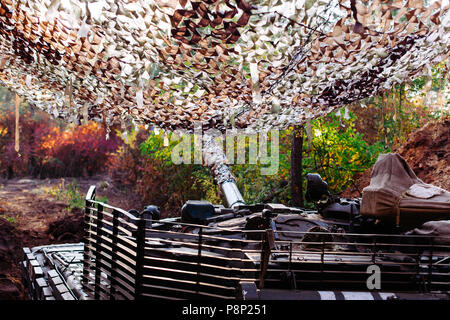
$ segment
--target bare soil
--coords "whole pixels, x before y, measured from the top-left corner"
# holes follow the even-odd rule
[[[27,299],[21,280],[21,270],[19,265],[22,258],[22,248],[59,243],[72,243],[81,242],[83,235],[83,211],[77,207],[69,211],[67,203],[56,199],[48,193],[49,188],[57,186],[63,181],[62,179],[13,179],[0,181],[0,300]],[[83,178],[65,178],[63,184],[69,184],[76,180],[81,194],[84,196],[91,185],[97,185],[97,199],[107,198],[107,202],[112,205],[127,210],[133,209],[142,210],[143,206],[138,197],[133,193],[118,189],[106,176],[98,176],[87,179]]]
[[[426,183],[432,184],[450,191],[450,117],[446,117],[438,121],[433,121],[428,123],[423,127],[410,134],[406,142],[393,151],[401,155],[420,179]],[[341,194],[342,197],[360,197],[363,189],[370,184],[371,168],[362,173],[354,177],[355,183]]]

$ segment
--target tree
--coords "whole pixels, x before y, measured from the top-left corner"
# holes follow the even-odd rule
[[[291,206],[304,207],[303,198],[302,163],[303,141],[303,126],[295,126],[292,135],[291,163]]]

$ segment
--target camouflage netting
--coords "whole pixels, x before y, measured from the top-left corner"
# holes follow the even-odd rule
[[[215,128],[222,130],[235,127],[258,131],[304,123],[306,119],[321,116],[345,104],[373,95],[413,76],[429,72],[431,65],[441,61],[449,55],[449,37],[450,19],[448,2],[413,0],[336,1],[294,0],[213,0],[201,1],[179,0],[0,0],[0,85],[6,86],[47,112],[73,121],[92,119],[111,125],[131,116],[138,123],[155,125],[165,129],[193,129],[194,123],[201,122],[204,129]]]

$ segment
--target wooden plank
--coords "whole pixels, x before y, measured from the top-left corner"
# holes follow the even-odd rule
[[[195,281],[197,280],[214,285],[218,285],[222,287],[236,287],[238,281],[242,280],[237,277],[235,278],[211,274],[207,273],[203,271],[199,272],[176,269],[146,265],[148,266],[144,266],[145,274],[155,276],[170,277],[179,280],[190,280]]]
[[[134,262],[136,254],[135,253],[132,249],[130,249],[123,245],[119,238],[117,247],[118,251],[119,252],[123,255],[131,259],[130,263],[131,262]],[[89,246],[89,248],[94,248],[95,242],[96,244],[96,239],[89,237],[87,237],[88,242],[85,244]],[[112,250],[111,246],[108,246],[104,244],[103,247],[111,252]]]
[[[176,256],[178,259],[186,261],[196,261],[197,251],[192,250],[192,253],[188,249],[190,248],[157,248],[153,247],[153,248],[147,246],[145,253],[147,256],[151,255],[155,256],[168,257],[172,257]],[[228,265],[232,262],[245,262],[250,263],[254,262],[251,258],[237,258],[225,256],[212,252],[208,251],[204,251],[202,254],[202,258],[205,262],[210,261],[215,264],[220,265]]]
[[[189,287],[191,286],[195,288],[197,284],[196,281],[192,281],[186,280],[176,279],[169,277],[155,276],[147,274],[143,276],[143,283],[150,284],[155,281],[164,282],[173,285],[174,288],[178,288]],[[198,283],[204,290],[208,289],[213,290],[234,291],[236,287],[230,287],[214,284],[203,282]]]
[[[103,288],[100,287],[98,291],[97,289],[97,295],[100,297],[98,298],[99,299],[95,298],[95,289],[92,285],[88,284],[83,285],[91,291],[86,291],[86,292],[90,297],[92,300],[97,299],[95,300],[109,300],[109,297]]]
[[[211,264],[201,263],[202,271],[204,273],[208,273],[215,276],[214,277],[227,279],[240,280],[243,278],[241,277],[234,277],[231,275],[238,273],[244,273],[257,272],[260,270],[256,267],[250,268],[242,268],[222,266],[215,265]],[[163,258],[146,256],[144,262],[145,265],[144,268],[151,266],[163,266],[168,268],[191,271],[195,270],[197,263]]]
[[[136,222],[130,222],[125,220],[121,218],[118,218],[120,230],[131,235],[131,231],[133,231],[137,230],[137,227],[134,223]],[[98,215],[90,213],[85,215],[85,218],[86,222],[90,222],[90,224],[94,227],[96,227],[96,223],[98,219]],[[103,220],[104,224],[108,225],[112,230],[113,224],[113,216],[109,214],[108,218]],[[131,229],[133,230],[128,230]]]
[[[116,289],[119,289],[134,292],[134,279],[125,279],[126,277],[118,271],[118,276],[116,280],[117,282],[118,280],[119,284]],[[106,268],[101,270],[103,271],[102,272],[108,276],[109,278],[110,276],[110,270],[106,270]],[[110,280],[103,277],[100,277],[104,280],[109,284],[110,284]],[[87,278],[92,281],[95,280],[91,277]],[[126,280],[131,281],[131,284],[130,282],[126,282]],[[129,297],[133,298],[132,295]]]
[[[90,208],[94,208],[94,204],[100,204],[105,208],[112,210],[116,210],[117,211],[124,216],[128,218],[132,221],[137,221],[138,219],[138,218],[131,214],[127,212],[122,209],[115,207],[112,206],[108,204],[97,201],[90,200],[86,202],[88,202],[90,206]]]
[[[133,275],[134,275],[136,271],[135,272],[136,266],[132,263],[136,263],[131,259],[123,255],[119,252],[117,255],[117,262],[121,267],[121,268],[126,270],[127,272]],[[107,256],[103,255],[104,257],[104,262],[106,259],[109,264],[111,261]],[[95,259],[95,255],[93,254],[89,254],[87,255],[93,259]]]
[[[122,273],[124,278],[125,276],[127,280],[134,284],[135,275],[134,274],[135,271],[127,266],[123,266],[119,260],[118,262],[119,266],[123,267],[116,270],[122,275]],[[102,266],[102,267],[107,269],[109,274],[110,269],[110,265],[109,263],[104,261],[105,260],[101,260]],[[94,268],[92,271],[95,271],[95,264],[94,262],[85,260],[87,265],[90,267]]]
[[[119,266],[121,266],[122,267],[117,270],[121,271],[126,274],[129,275],[130,278],[134,279],[135,275],[135,270],[132,268],[128,266],[123,264],[122,261],[118,260],[117,262]],[[109,262],[104,260],[100,260],[103,262],[103,266],[107,268],[110,268],[111,266]],[[87,264],[94,266],[95,269],[95,263],[90,261],[87,261],[85,260]],[[89,257],[94,257],[94,255],[89,255]]]
[[[134,239],[131,239],[121,235],[119,235],[117,241],[118,239],[118,243],[122,243],[125,246],[133,250],[135,253],[136,243]],[[90,235],[93,239],[95,242],[98,236],[96,231],[90,230],[87,235],[88,236]],[[105,232],[109,234],[108,230]],[[108,240],[111,238],[105,238]],[[112,237],[112,232],[111,235]]]

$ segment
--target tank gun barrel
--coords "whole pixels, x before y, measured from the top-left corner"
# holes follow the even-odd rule
[[[233,208],[239,205],[244,205],[245,202],[236,184],[236,179],[231,172],[230,168],[227,163],[227,159],[221,147],[217,143],[214,136],[210,135],[205,135],[203,141],[203,162],[210,170],[215,182],[219,185],[221,190],[224,195],[228,207]]]

